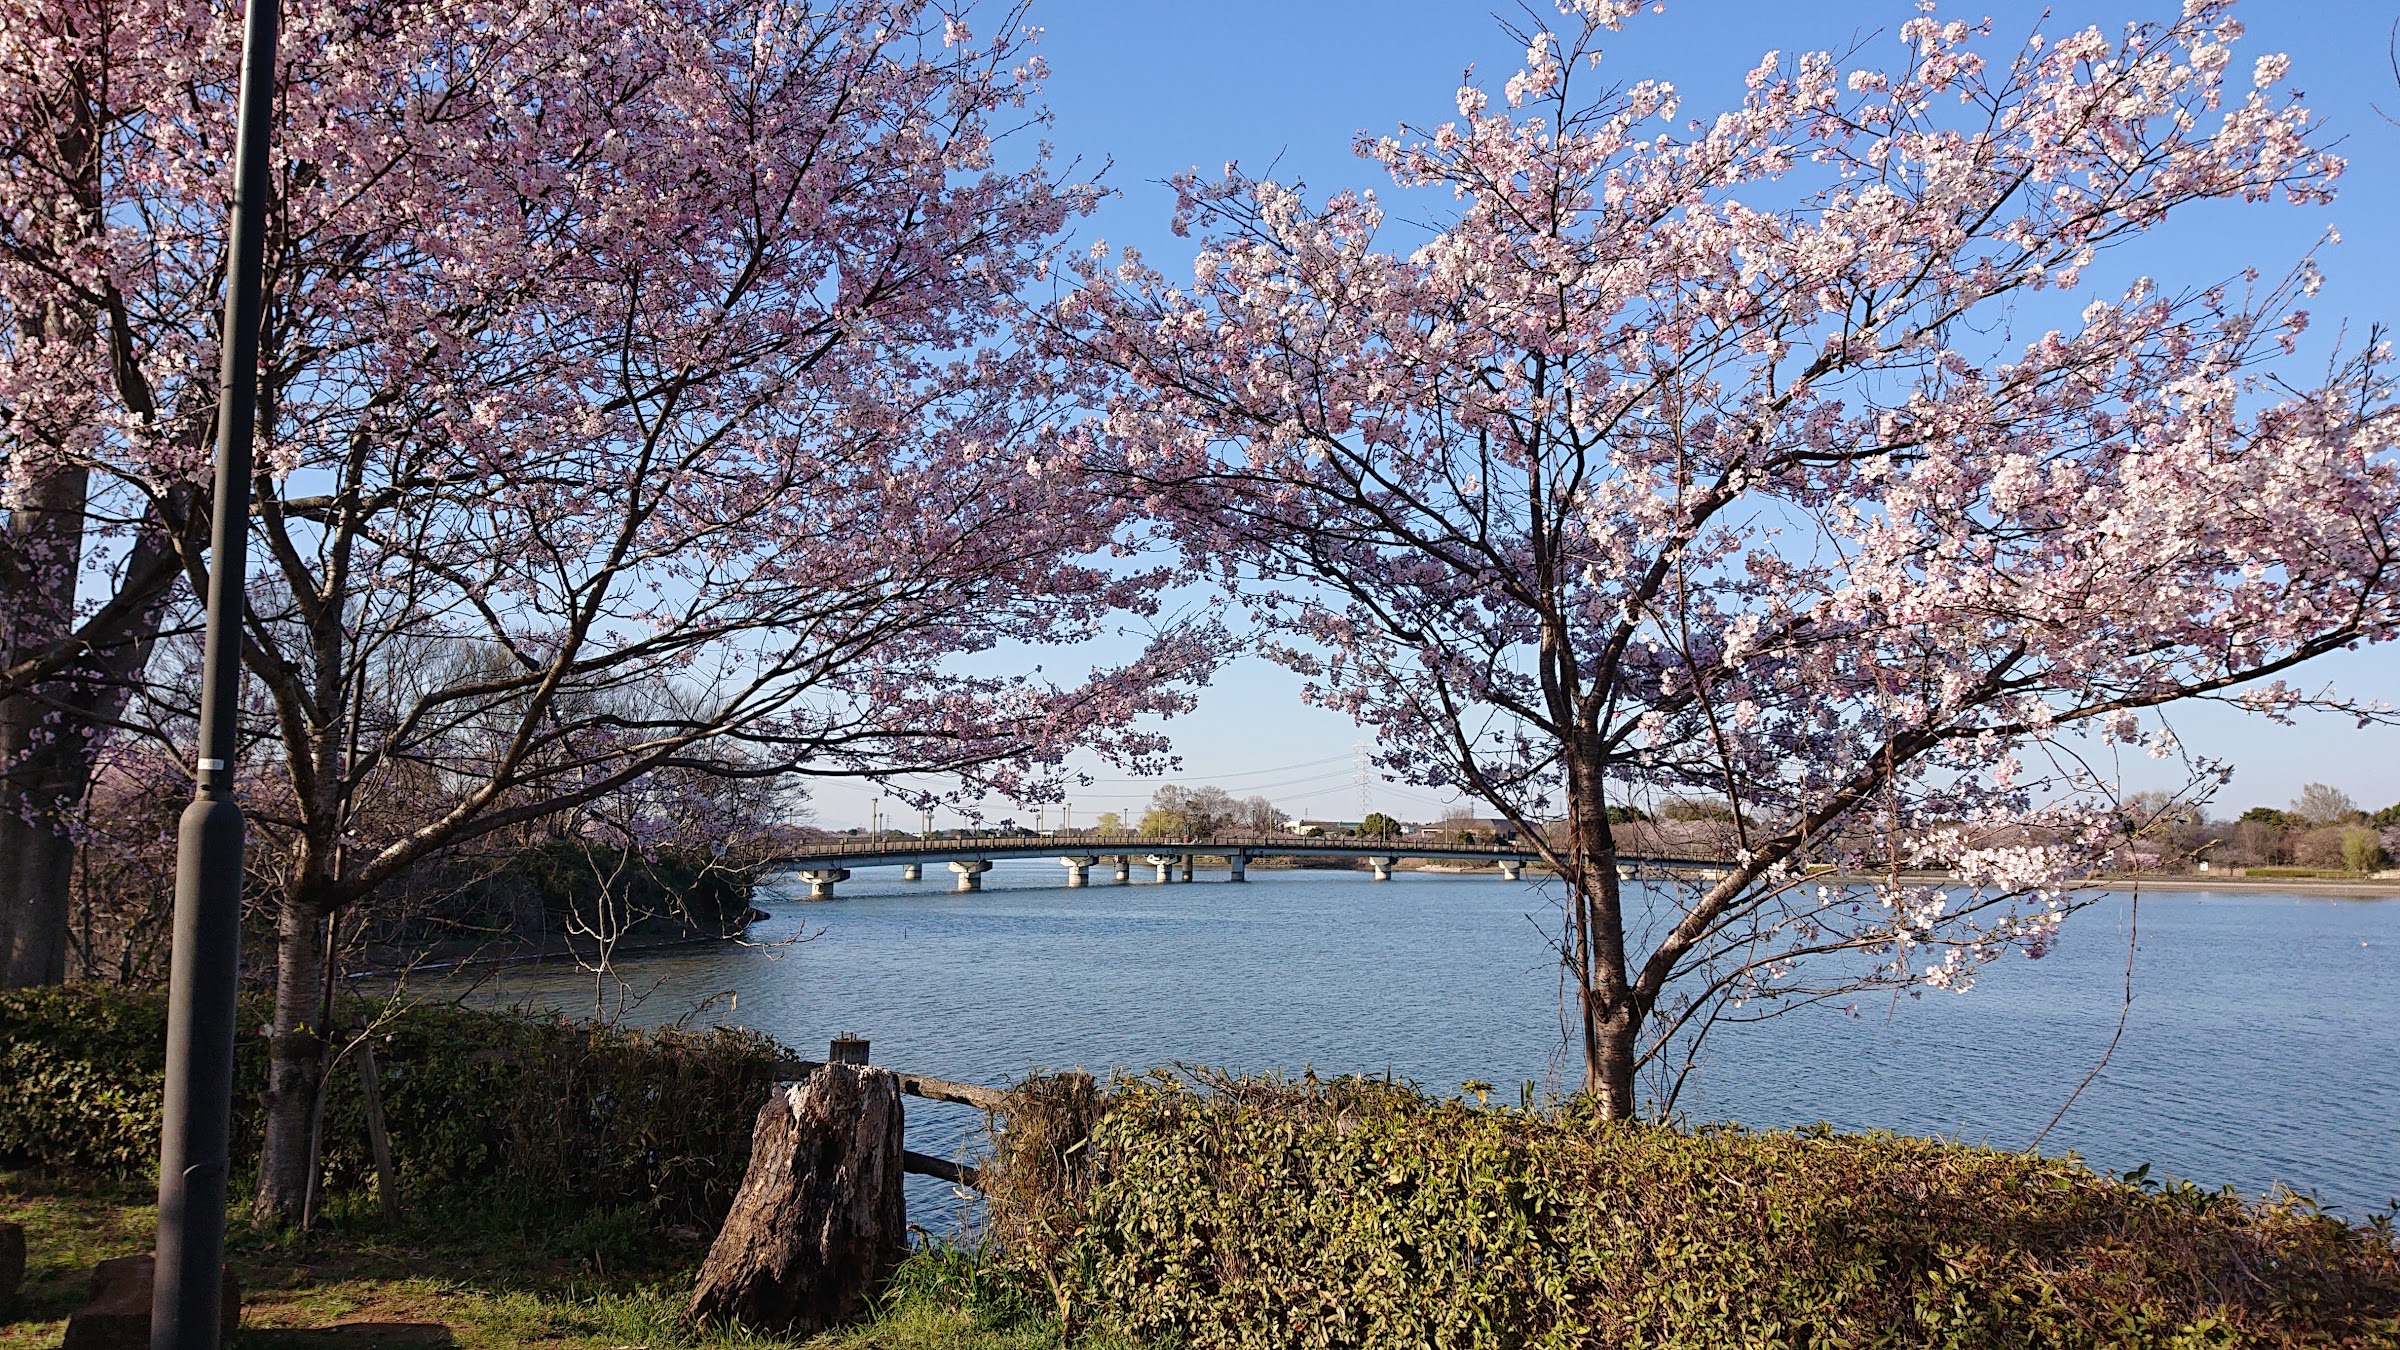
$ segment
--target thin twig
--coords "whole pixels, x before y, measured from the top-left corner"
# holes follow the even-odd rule
[[[2115,1028],[2103,1054],[2045,1125],[2024,1148],[2027,1153],[2034,1152],[2086,1089],[2106,1067],[2119,1043],[2128,1020],[2133,996],[2133,971],[2138,938],[2138,910],[2140,893],[2138,880],[2131,893],[2128,930],[2128,948],[2124,974],[2123,998]]]

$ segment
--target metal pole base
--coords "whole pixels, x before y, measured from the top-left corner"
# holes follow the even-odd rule
[[[214,1350],[221,1312],[224,1217],[229,1165],[229,1120],[233,1079],[244,842],[244,815],[231,800],[195,800],[181,815],[172,955],[157,1242],[152,1315],[152,1350]]]

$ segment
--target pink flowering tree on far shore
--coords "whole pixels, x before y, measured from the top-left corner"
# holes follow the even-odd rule
[[[273,909],[275,1004],[258,1208],[296,1220],[308,1189],[309,1109],[323,1068],[327,926],[427,860],[632,795],[645,780],[944,774],[980,790],[1038,795],[1072,749],[1139,765],[1164,748],[1135,718],[1179,709],[1210,648],[1157,614],[1160,569],[1133,556],[1142,531],[1123,501],[1064,470],[1028,471],[1060,415],[1056,373],[1010,342],[999,317],[1092,193],[1058,178],[1035,145],[1041,67],[1018,9],[967,17],[915,0],[832,0],[764,7],[713,0],[535,1],[501,11],[463,0],[294,0],[284,15],[247,664],[253,876]],[[119,102],[93,116],[99,220],[58,275],[18,273],[9,303],[92,313],[77,342],[20,346],[9,392],[30,407],[56,387],[61,448],[126,518],[157,515],[204,467],[239,26],[235,5],[90,6],[43,54]],[[130,719],[188,754],[188,647],[172,616]],[[1098,664],[1077,645],[1128,628],[1137,640]],[[208,561],[170,530],[193,595]]]
[[[2378,340],[2304,378],[2291,358],[2318,276],[2305,259],[2284,280],[2132,281],[2127,247],[2177,209],[2205,201],[2326,202],[2338,173],[2275,55],[2237,63],[2231,6],[2195,0],[2170,21],[2054,35],[1997,51],[1986,29],[1921,12],[1858,58],[1767,56],[1738,107],[1690,122],[1668,86],[1596,86],[1597,40],[1636,6],[1579,0],[1496,95],[1469,83],[1454,122],[1360,145],[1414,201],[1446,194],[1453,214],[1405,253],[1388,248],[1376,198],[1346,191],[1314,205],[1293,188],[1240,175],[1183,181],[1179,224],[1206,236],[1186,285],[1128,258],[1096,257],[1052,317],[1059,350],[1114,373],[1113,401],[1086,451],[1251,601],[1316,699],[1371,724],[1395,773],[1487,801],[1536,840],[1565,883],[1561,947],[1585,1087],[1624,1118],[1648,1068],[1664,1108],[1710,1027],[1879,988],[1960,987],[2001,952],[2043,953],[2110,840],[2107,784],[2083,760],[2120,743],[2176,754],[2161,715],[2178,702],[2222,699],[2275,716],[2334,701],[2281,679],[2317,655],[2393,636],[2400,613],[2400,512],[2386,351]],[[1626,810],[1695,796],[1723,801],[1730,867],[1695,882],[1629,885],[1619,869],[1645,842]],[[1832,869],[1885,878],[1859,887],[1820,882]]]

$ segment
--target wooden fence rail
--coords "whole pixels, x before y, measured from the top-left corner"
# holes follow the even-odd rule
[[[925,1099],[962,1104],[995,1113],[1003,1112],[1009,1096],[1002,1090],[894,1070],[903,1093]],[[794,1080],[805,1078],[823,1065],[821,1061],[789,1060],[776,1065],[779,1078]]]

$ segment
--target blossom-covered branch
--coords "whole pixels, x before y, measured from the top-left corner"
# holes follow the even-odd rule
[[[2098,849],[2096,785],[2071,767],[2036,775],[2026,759],[2075,735],[2174,751],[2148,710],[2192,698],[2237,698],[2269,714],[2340,703],[2278,679],[2325,652],[2391,637],[2400,618],[2400,513],[2386,349],[2378,335],[2310,380],[2293,369],[2318,265],[2176,290],[2148,278],[2097,284],[2167,213],[2204,200],[2327,202],[2340,171],[2273,55],[2237,69],[2232,6],[2196,0],[2168,22],[2042,37],[1995,55],[1985,28],[1923,11],[1898,27],[1895,60],[1768,55],[1737,108],[1687,124],[1668,85],[1593,86],[1599,43],[1634,7],[1596,0],[1564,7],[1564,33],[1526,32],[1527,63],[1500,94],[1461,88],[1458,120],[1360,144],[1403,191],[1450,195],[1455,213],[1406,253],[1382,246],[1384,209],[1370,192],[1325,199],[1239,173],[1182,179],[1177,227],[1204,235],[1189,284],[1096,253],[1052,318],[1056,348],[1115,373],[1109,413],[1087,429],[1089,459],[1178,526],[1184,546],[1251,598],[1317,699],[1376,726],[1390,770],[1487,800],[1540,840],[1570,891],[1562,947],[1578,991],[1588,1086],[1621,1115],[1635,1109],[1634,1078],[1708,997],[1813,999],[1812,963],[1848,960],[1857,980],[1955,985],[2001,950],[2043,951]],[[1732,868],[1679,891],[1619,882],[1623,807],[1696,793],[1728,802]],[[1822,906],[1796,879],[1824,866],[1887,874],[1865,897]],[[1899,871],[1933,863],[1954,873],[1941,888],[1905,883]]]

